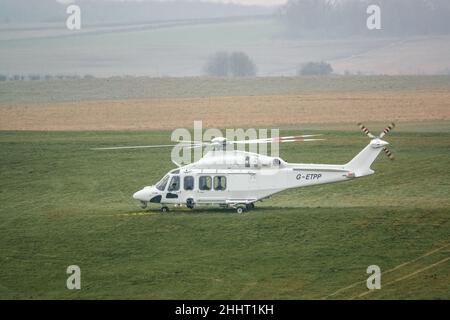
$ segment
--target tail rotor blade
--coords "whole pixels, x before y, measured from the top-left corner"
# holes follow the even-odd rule
[[[385,147],[384,146],[383,150],[390,160],[394,160],[395,158],[390,150]]]
[[[395,123],[392,123],[386,127],[380,135],[380,138],[382,138],[394,128],[395,128]]]
[[[368,137],[373,138],[374,138],[376,137],[372,134],[371,133],[368,128],[361,123],[358,123],[358,125],[363,133],[365,133]]]

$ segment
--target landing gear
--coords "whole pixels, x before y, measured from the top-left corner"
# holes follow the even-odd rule
[[[143,201],[142,202],[141,200],[139,205],[141,209],[146,209],[147,207],[147,202]]]
[[[236,211],[238,214],[242,214],[244,212],[244,208],[242,207],[238,207],[236,210]]]
[[[164,206],[161,208],[161,212],[163,213],[167,213],[169,210],[170,209],[166,206]]]
[[[236,204],[231,206],[237,210],[235,211],[239,214],[241,214],[245,211],[248,211],[252,209],[254,209],[255,206],[254,203],[248,203],[244,204]]]
[[[186,207],[190,209],[194,209],[194,199],[192,198],[188,198],[186,201]]]

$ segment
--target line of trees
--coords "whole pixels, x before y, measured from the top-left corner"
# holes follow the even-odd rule
[[[238,51],[230,53],[223,51],[216,53],[209,58],[204,68],[207,75],[217,77],[246,77],[255,76],[257,72],[257,69],[256,65],[250,57],[246,53]]]
[[[297,75],[301,76],[320,75],[327,75],[332,74],[333,70],[332,66],[328,63],[322,61],[320,62],[309,62],[301,66],[300,67],[297,72]]]
[[[201,1],[174,0],[166,1],[149,0],[145,1],[126,1],[84,0],[69,1],[45,0],[34,1],[28,0],[0,0],[0,23],[8,23],[15,24],[20,23],[63,22],[67,17],[66,13],[67,3],[74,2],[82,7],[83,22],[88,24],[111,23],[139,23],[152,21],[204,19],[256,15],[266,15],[271,13],[271,9],[263,6],[251,6],[241,5],[228,1],[228,3]]]
[[[0,74],[0,81],[27,81],[52,80],[54,79],[59,80],[66,80],[87,79],[91,79],[95,78],[93,75],[87,74],[83,76],[77,75],[71,75],[63,74],[53,75],[47,74],[43,75],[39,74],[26,74],[28,75],[20,74],[7,75],[5,74]]]
[[[360,35],[396,36],[442,34],[450,34],[450,0],[337,0],[289,0],[282,10],[281,17],[285,24],[287,32],[290,36],[299,37],[340,37]],[[381,9],[381,17],[382,29],[373,31],[367,29],[366,23],[368,16],[366,11],[369,5],[378,5]]]

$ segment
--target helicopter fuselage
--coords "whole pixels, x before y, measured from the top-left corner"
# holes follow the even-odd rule
[[[145,208],[148,203],[158,203],[164,206],[168,204],[185,205],[190,208],[198,204],[216,204],[228,207],[247,206],[287,189],[351,180],[356,177],[373,174],[370,165],[387,142],[375,138],[365,149],[348,164],[340,165],[288,163],[277,157],[271,157],[243,151],[211,151],[198,161],[171,171],[156,185],[146,187],[136,193],[132,196],[141,202],[141,207]],[[357,161],[358,167],[351,164]]]

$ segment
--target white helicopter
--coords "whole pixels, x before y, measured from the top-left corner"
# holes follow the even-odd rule
[[[249,152],[233,150],[227,150],[227,145],[246,144],[301,142],[323,140],[310,138],[316,135],[293,136],[274,138],[236,141],[228,141],[222,137],[215,138],[208,142],[185,142],[187,148],[194,148],[206,146],[214,147],[207,154],[198,161],[178,168],[169,172],[155,185],[145,187],[133,194],[133,198],[139,201],[142,209],[146,208],[149,203],[157,203],[161,205],[161,212],[169,211],[168,205],[183,206],[192,209],[198,204],[214,204],[226,208],[233,208],[240,213],[254,208],[254,203],[262,200],[287,189],[344,181],[373,174],[374,172],[370,167],[381,151],[385,152],[390,159],[394,159],[393,155],[386,147],[389,143],[381,139],[394,128],[396,124],[392,123],[381,132],[380,136],[374,136],[363,124],[358,124],[363,132],[371,139],[368,145],[350,161],[345,164],[316,164],[288,163],[277,157],[272,157]],[[163,147],[169,147],[174,145],[163,145],[159,146],[143,146],[96,148],[96,150],[106,150]]]

